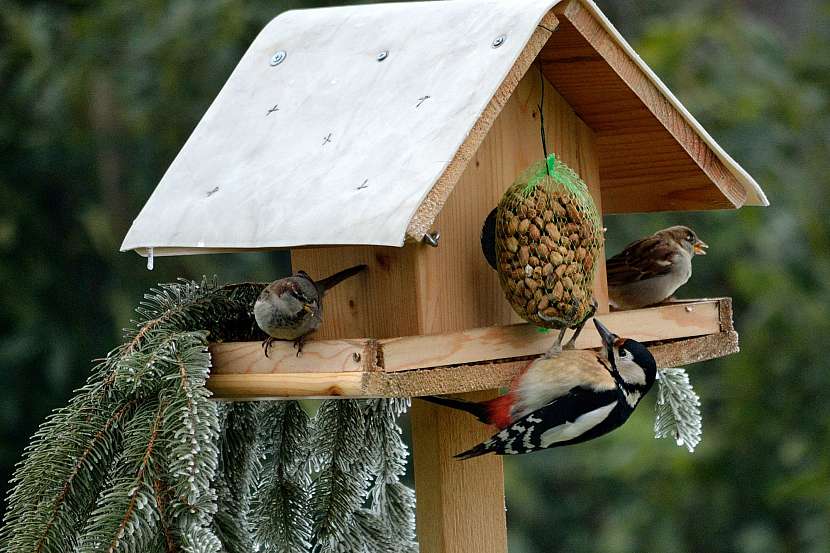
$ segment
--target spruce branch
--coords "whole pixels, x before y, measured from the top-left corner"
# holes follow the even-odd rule
[[[370,458],[375,460],[373,467],[374,480],[369,490],[369,507],[361,510],[361,524],[375,544],[375,550],[395,552],[405,552],[417,549],[415,538],[415,498],[413,490],[399,482],[405,473],[408,454],[407,448],[402,439],[401,430],[397,423],[397,418],[409,408],[409,399],[376,399],[365,401],[364,406],[366,421],[366,441],[370,450]]]
[[[257,542],[262,545],[264,553],[306,553],[311,548],[311,516],[309,503],[311,482],[309,459],[310,419],[297,401],[272,401],[265,404],[261,418],[261,438],[264,454],[262,476],[254,497],[252,509],[252,522],[255,529]]]
[[[312,511],[314,515],[313,540],[312,552],[319,553],[344,553],[361,550],[365,541],[361,535],[355,535],[355,514],[362,506],[367,496],[372,461],[368,457],[365,442],[365,422],[360,400],[329,400],[322,403],[315,418],[314,433],[312,440],[312,465],[319,473],[312,486]]]
[[[658,369],[659,379],[658,399],[656,403],[655,438],[670,437],[674,438],[678,446],[685,447],[692,453],[701,440],[702,432],[702,418],[700,410],[700,400],[690,382],[689,377],[685,370],[681,368]]]
[[[175,553],[176,549],[175,541],[172,530],[172,525],[169,518],[168,507],[171,496],[171,490],[160,476],[154,482],[153,488],[155,501],[158,509],[159,517],[159,522],[163,535],[163,545],[162,550],[165,553]]]
[[[211,400],[205,386],[210,364],[207,340],[252,340],[259,336],[250,310],[263,285],[250,283],[221,286],[207,279],[160,285],[146,294],[134,329],[125,333],[126,342],[95,364],[87,381],[65,408],[56,410],[39,428],[16,470],[0,540],[0,551],[7,553],[121,552],[160,553],[228,553],[257,550],[269,553],[306,553],[313,548],[317,551],[414,551],[413,494],[399,481],[406,468],[406,453],[395,418],[405,410],[407,401],[393,400],[325,402],[312,423],[297,402],[221,405]]]
[[[8,505],[3,528],[0,532],[0,543],[7,545],[9,549],[42,553],[67,550],[70,544],[76,543],[79,525],[94,507],[95,498],[102,485],[120,439],[121,425],[130,417],[135,404],[129,401],[122,406],[91,404],[88,385],[64,408],[56,410],[37,431],[11,481],[12,487],[8,497]]]
[[[161,423],[169,404],[163,401],[141,405],[124,431],[124,451],[116,458],[114,476],[99,498],[97,506],[83,532],[79,549],[80,553],[113,553],[117,551],[147,551],[155,540],[154,530],[158,519],[158,514],[153,487],[154,479],[152,457],[156,450]]]
[[[220,440],[221,444],[218,475],[214,484],[217,496],[217,512],[213,522],[214,532],[228,553],[248,553],[254,550],[253,530],[250,521],[251,498],[255,484],[260,478],[261,462],[260,464],[261,447],[258,441],[259,419],[261,408],[257,402],[236,402],[223,406]]]

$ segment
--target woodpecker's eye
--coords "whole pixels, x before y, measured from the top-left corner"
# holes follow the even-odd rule
[[[626,358],[628,355],[628,351],[622,348],[619,348],[618,353],[620,358]]]

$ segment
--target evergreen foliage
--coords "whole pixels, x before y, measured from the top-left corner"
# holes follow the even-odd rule
[[[674,438],[678,446],[685,447],[692,453],[701,440],[702,432],[702,417],[700,411],[700,399],[691,385],[688,374],[681,368],[659,369],[658,396],[656,402],[656,417],[654,427],[656,438],[670,437]]]
[[[223,418],[219,464],[219,474],[214,487],[217,493],[217,511],[214,521],[214,530],[228,553],[248,553],[254,550],[254,536],[249,517],[252,497],[262,466],[260,462],[260,444],[258,443],[260,407],[256,402],[239,402],[228,404],[221,409]]]
[[[3,528],[0,532],[0,551],[7,553],[90,553],[133,552],[240,553],[254,551],[297,553],[316,551],[410,551],[414,544],[414,504],[411,489],[399,489],[407,455],[395,420],[405,407],[404,401],[392,400],[324,402],[313,424],[297,402],[235,403],[222,405],[212,400],[205,386],[210,366],[208,336],[213,340],[254,339],[257,333],[249,310],[262,285],[246,284],[223,286],[206,280],[163,285],[147,294],[138,311],[140,318],[126,334],[127,341],[101,361],[67,407],[58,410],[39,428],[14,475]],[[373,476],[371,503],[365,508]]]
[[[309,418],[297,402],[270,402],[263,410],[261,422],[261,438],[265,451],[262,476],[254,497],[253,518],[257,541],[263,544],[269,544],[262,553],[304,553],[311,548],[311,518],[309,506],[311,482],[309,464],[311,426]]]

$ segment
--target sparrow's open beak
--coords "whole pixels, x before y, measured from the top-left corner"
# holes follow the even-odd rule
[[[696,243],[693,246],[693,250],[696,255],[707,255],[705,249],[708,248],[708,244],[698,239]]]

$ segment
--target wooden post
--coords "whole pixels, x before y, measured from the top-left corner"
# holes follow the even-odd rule
[[[313,248],[292,251],[292,265],[320,278],[355,263],[368,263],[369,271],[334,288],[325,303],[324,324],[316,338],[387,337],[442,333],[520,321],[504,299],[496,273],[487,266],[480,249],[479,234],[486,215],[498,202],[504,191],[527,166],[542,157],[538,108],[541,80],[534,65],[517,85],[467,166],[433,226],[442,235],[437,248],[412,243],[402,249],[369,247]],[[490,436],[494,432],[469,416],[415,401],[412,410],[413,449],[418,511],[418,534],[422,553],[505,553],[507,541],[502,464],[501,457],[489,456],[458,462],[451,456]],[[594,192],[599,184],[593,135],[551,85],[546,82],[545,115],[549,148],[581,174]],[[604,294],[604,265],[600,264],[598,294]],[[496,394],[493,390],[468,397],[480,399]],[[607,307],[607,296],[599,297],[600,304]]]

